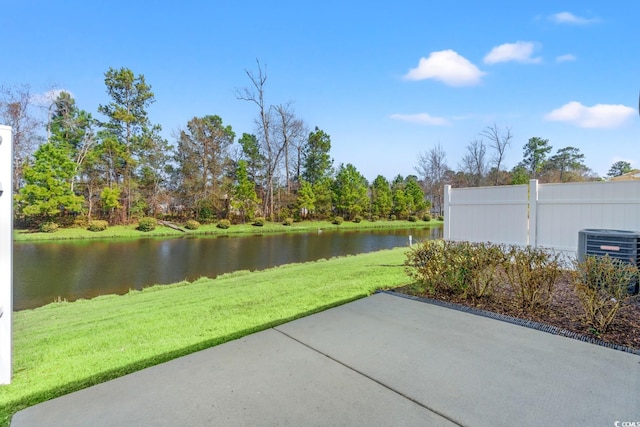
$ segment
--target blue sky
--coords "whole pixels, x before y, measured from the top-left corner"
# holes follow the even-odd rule
[[[294,101],[293,108],[311,129],[317,125],[331,136],[334,163],[352,163],[371,181],[379,174],[387,177],[414,174],[418,155],[440,144],[446,153],[448,166],[456,170],[470,143],[488,126],[509,127],[514,137],[505,160],[509,169],[522,159],[523,145],[533,136],[548,139],[555,150],[569,146],[579,147],[588,166],[603,177],[615,161],[624,160],[640,168],[640,118],[638,114],[638,93],[640,89],[640,2],[567,1],[509,2],[485,1],[432,2],[399,0],[392,2],[338,1],[212,1],[150,2],[117,0],[106,2],[0,0],[3,12],[0,22],[2,53],[1,85],[28,83],[34,92],[43,95],[52,87],[72,92],[79,107],[97,115],[97,105],[109,103],[104,86],[104,73],[110,68],[126,67],[145,76],[157,99],[149,110],[151,122],[162,125],[164,137],[173,142],[172,134],[194,116],[217,114],[239,135],[254,132],[255,107],[236,99],[235,91],[249,85],[245,70],[256,70],[256,58],[267,68],[266,102],[274,105]]]

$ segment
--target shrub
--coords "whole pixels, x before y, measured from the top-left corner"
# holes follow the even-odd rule
[[[189,230],[196,230],[200,227],[201,223],[195,220],[188,220],[185,224],[185,228]]]
[[[438,221],[444,221],[444,216],[442,215],[438,215],[437,218]]]
[[[464,264],[458,267],[465,272],[466,286],[464,290],[466,297],[476,300],[490,295],[496,286],[503,282],[503,265],[506,260],[505,250],[502,246],[490,243],[470,243],[461,242],[461,259]]]
[[[422,216],[422,220],[426,222],[428,222],[432,220],[432,219],[431,215],[427,213]]]
[[[230,221],[226,219],[223,219],[219,221],[218,222],[216,226],[217,226],[217,228],[223,229],[227,229],[231,226],[231,222]]]
[[[216,216],[215,212],[215,208],[211,200],[202,200],[198,203],[197,210],[197,220],[203,223],[209,223],[213,221]]]
[[[343,217],[339,216],[335,216],[332,222],[332,223],[336,225],[340,225],[342,224],[344,220]]]
[[[389,220],[391,221],[395,221],[397,217],[395,216],[397,215],[394,214],[390,215]]]
[[[381,218],[377,215],[372,215],[371,217],[371,221],[374,222],[378,221]]]
[[[143,217],[138,221],[138,225],[137,229],[140,231],[147,232],[151,231],[155,229],[157,225],[157,221],[155,218],[151,217]]]
[[[39,225],[39,231],[45,233],[52,233],[57,231],[59,227],[58,223],[52,222],[44,222]]]
[[[73,220],[73,227],[78,228],[86,228],[88,225],[86,218],[82,217],[78,217]]]
[[[285,218],[293,217],[295,213],[291,208],[285,206],[281,208],[278,215],[279,219],[283,222],[287,219]]]
[[[560,255],[544,248],[540,248],[511,246],[507,252],[504,264],[504,269],[516,300],[523,311],[534,312],[546,309],[549,305],[556,280],[560,277],[562,272],[560,259]]]
[[[501,280],[501,266],[505,257],[503,247],[494,244],[442,241],[425,241],[414,248],[408,253],[405,262],[405,272],[422,286],[424,291],[433,294],[447,294],[475,300],[490,295],[493,289]]]
[[[355,215],[353,219],[353,222],[356,223],[360,223],[363,219],[361,215]]]
[[[571,276],[573,284],[584,312],[587,324],[593,329],[596,334],[605,333],[609,326],[615,318],[621,306],[629,299],[628,286],[631,282],[638,279],[638,268],[630,264],[622,262],[607,255],[603,257],[587,256],[583,262],[575,262],[575,268]]]
[[[415,246],[407,253],[407,257],[404,264],[406,274],[417,282],[421,289],[429,294],[436,294],[442,291],[445,286],[443,278],[447,266],[445,262],[445,249],[446,241],[436,240],[427,240]]]
[[[408,217],[408,221],[413,222],[417,222],[418,218],[416,215],[411,215]]]
[[[261,227],[265,225],[266,219],[263,217],[256,217],[253,221],[252,225]]]
[[[105,231],[108,227],[108,222],[104,220],[91,220],[87,226],[87,230],[94,232],[98,232]]]
[[[293,218],[289,217],[287,218],[285,218],[282,224],[285,226],[291,226],[293,224],[294,220]]]

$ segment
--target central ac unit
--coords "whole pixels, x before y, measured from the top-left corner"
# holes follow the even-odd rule
[[[618,230],[596,229],[584,229],[579,231],[578,254],[578,259],[581,263],[588,256],[608,256],[634,265],[640,269],[640,232]],[[629,284],[629,293],[633,294],[638,293],[638,279]]]

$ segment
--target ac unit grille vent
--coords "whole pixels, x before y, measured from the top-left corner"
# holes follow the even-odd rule
[[[578,256],[578,260],[583,261],[588,256],[607,256],[635,265],[640,269],[640,232],[613,230],[584,229],[579,232]],[[636,280],[629,285],[629,293],[638,293],[638,281]]]

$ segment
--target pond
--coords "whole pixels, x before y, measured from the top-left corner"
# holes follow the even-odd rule
[[[258,270],[280,265],[362,253],[408,245],[410,234],[414,242],[442,237],[442,227],[376,231],[303,233],[224,237],[195,236],[159,239],[149,238],[131,240],[127,239],[42,242],[32,243],[14,242],[14,285],[13,289],[14,311],[42,306],[58,299],[70,301],[107,294],[121,294],[155,284],[166,284],[187,280],[191,281],[203,276],[211,277],[238,270]]]

